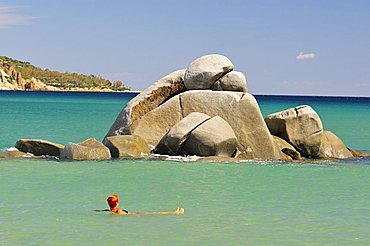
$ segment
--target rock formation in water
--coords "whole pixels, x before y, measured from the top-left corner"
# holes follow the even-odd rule
[[[166,155],[194,155],[225,160],[223,158],[274,160],[299,160],[305,158],[335,158],[342,159],[357,156],[363,156],[367,154],[357,151],[348,149],[342,141],[333,132],[325,131],[320,118],[313,108],[307,105],[299,106],[269,115],[264,119],[256,100],[247,90],[247,80],[244,73],[233,71],[234,66],[229,59],[221,55],[207,55],[197,59],[190,64],[188,68],[173,72],[159,80],[131,100],[120,113],[103,140],[104,145],[92,138],[78,144],[68,144],[62,148],[58,145],[61,152],[60,157],[74,160],[101,159],[124,157],[134,158],[147,156],[151,153]],[[50,155],[49,151],[37,152],[30,147],[25,150],[34,154]],[[18,152],[15,156],[22,156]]]
[[[119,115],[104,139],[105,144],[109,136],[124,135],[138,135],[149,144],[155,153],[174,155],[225,156],[246,159],[291,159],[295,160],[303,158],[348,158],[353,156],[340,139],[332,133],[323,130],[322,122],[316,112],[309,106],[300,106],[270,115],[263,119],[260,109],[253,95],[248,93],[246,76],[240,72],[233,71],[234,66],[229,59],[221,55],[206,55],[193,61],[187,69],[183,69],[170,74],[161,79],[141,93],[128,104]],[[213,119],[218,119],[218,124],[211,124]]]
[[[342,159],[346,158],[353,157],[351,153],[337,136],[328,131],[324,131],[322,122],[318,114],[309,106],[304,105],[289,109],[269,115],[264,119],[269,129],[272,134],[285,140],[294,146],[304,157],[311,158],[338,158]]]

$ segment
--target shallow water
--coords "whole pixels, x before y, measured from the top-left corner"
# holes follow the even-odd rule
[[[121,110],[135,94],[131,93],[96,93],[74,92],[13,92],[0,91],[0,150],[14,145],[17,140],[23,138],[40,138],[64,144],[71,142],[80,142],[90,137],[94,137],[101,140],[105,135]]]
[[[187,245],[191,244],[218,245],[298,245],[367,245],[370,241],[370,159],[363,158],[343,161],[332,161],[301,163],[270,162],[212,163],[150,160],[60,161],[53,159],[24,159],[18,160],[0,159],[0,245],[74,245],[78,244],[109,245],[125,244],[132,245]],[[80,141],[92,136],[101,139],[104,135],[128,98],[123,95],[88,96],[46,95],[40,94],[34,96],[0,95],[0,149],[12,146],[18,138],[27,137],[43,138],[58,142]],[[263,113],[267,114],[306,102],[317,110],[324,122],[324,127],[330,129],[343,138],[349,138],[345,142],[352,147],[369,150],[369,104],[363,102],[346,107],[341,99],[336,103],[323,103],[303,98],[269,99],[258,97]],[[116,192],[121,198],[121,206],[131,211],[159,211],[174,210],[178,206],[185,207],[185,215],[160,215],[120,216],[92,211],[106,208],[106,196]],[[346,125],[353,125],[349,134],[344,130]]]
[[[133,160],[64,162],[31,160],[0,160],[1,169],[1,242],[5,244],[48,244],[59,245],[84,243],[101,245],[122,243],[135,244],[204,244],[208,245],[223,244],[239,245],[247,243],[254,244],[341,244],[346,245],[368,243],[370,226],[369,195],[370,160],[328,165],[313,164],[263,163],[211,163]],[[179,205],[186,209],[185,215],[161,215],[119,216],[106,213],[96,213],[91,210],[106,208],[106,195],[117,192],[121,198],[121,206],[131,211],[159,211],[173,210]]]

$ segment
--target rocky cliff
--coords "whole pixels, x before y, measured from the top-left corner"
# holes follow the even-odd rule
[[[41,90],[46,91],[53,90],[51,91],[60,90],[56,87],[52,86],[48,86],[42,82],[38,79],[31,77],[30,79],[26,79],[22,78],[22,74],[16,70],[15,66],[9,65],[1,60],[0,65],[0,90]]]

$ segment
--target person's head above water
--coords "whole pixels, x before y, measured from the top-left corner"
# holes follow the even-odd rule
[[[109,196],[108,195],[107,202],[108,204],[111,209],[117,207],[119,202],[119,199],[117,194],[113,194]]]

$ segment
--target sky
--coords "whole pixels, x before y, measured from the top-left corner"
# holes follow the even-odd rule
[[[295,1],[204,0],[171,1],[159,0],[136,1],[100,0],[54,0],[0,1],[0,54],[24,61],[28,61],[37,66],[57,71],[99,75],[114,81],[121,80],[133,90],[141,90],[173,71],[187,67],[194,59],[207,54],[221,54],[227,56],[234,64],[234,70],[241,71],[247,76],[249,92],[253,94],[318,95],[370,96],[370,1],[321,0]]]

